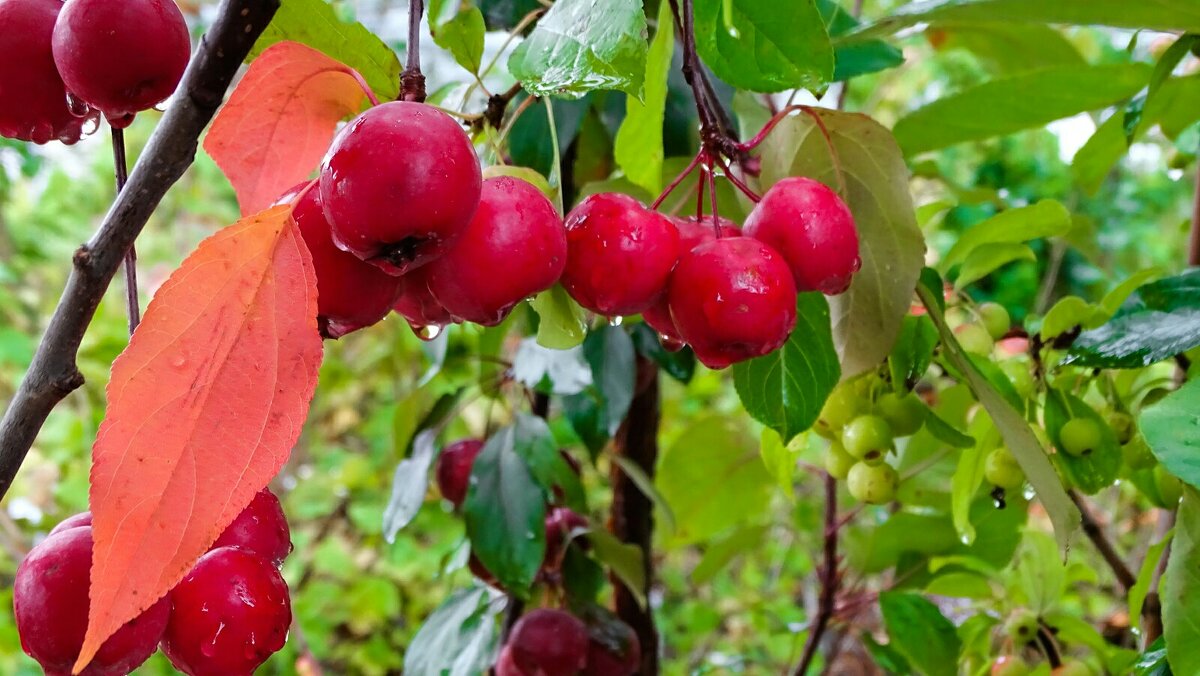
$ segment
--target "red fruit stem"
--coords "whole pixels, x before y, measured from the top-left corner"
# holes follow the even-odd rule
[[[840,524],[837,518],[837,481],[833,476],[826,473],[824,479],[825,504],[823,562],[820,571],[820,583],[821,589],[818,604],[817,616],[813,623],[806,641],[801,659],[793,672],[794,676],[804,676],[810,668],[822,637],[835,611],[837,592],[840,580],[838,569],[837,542]]]
[[[214,115],[241,64],[279,7],[279,0],[224,0],[217,18],[195,52],[172,103],[156,129],[129,178],[127,190],[121,190],[94,237],[74,253],[70,277],[29,368],[0,423],[0,498],[6,493],[48,415],[61,400],[84,383],[75,361],[84,333],[124,257],[169,188],[178,181],[195,156],[197,140]]]
[[[719,155],[715,159],[717,164],[722,170],[726,179],[736,186],[748,199],[757,204],[762,198],[752,189],[732,172],[730,166]]]
[[[406,65],[401,75],[402,90],[401,95],[402,100],[414,102],[424,102],[426,98],[425,79],[420,67],[420,23],[424,8],[424,0],[409,0],[409,17],[408,34],[406,48]]]
[[[697,181],[697,194],[695,212],[695,216],[698,221],[702,219],[704,208],[703,208],[706,189],[706,181],[703,172],[709,171],[707,167],[702,168],[702,174]]]
[[[753,138],[745,142],[735,144],[736,148],[744,152],[753,150],[764,141],[778,124],[792,113],[797,111],[802,112],[811,117],[821,133],[826,144],[835,173],[839,194],[845,199],[847,195],[847,188],[840,158],[829,132],[819,114],[810,106],[798,104],[794,104],[785,107],[773,116]]]
[[[651,205],[651,209],[657,209],[662,203],[679,184],[701,163],[704,155],[703,150],[694,157],[685,169],[670,182],[663,191]]]
[[[705,167],[707,178],[709,193],[711,223],[715,238],[720,239],[722,235],[719,223],[718,207],[717,202],[717,193],[715,179],[715,172],[711,163]]]
[[[131,242],[125,254],[123,262],[125,275],[127,312],[129,333],[132,335],[140,322],[140,307],[137,283],[136,260],[136,246]],[[114,127],[111,131],[112,135],[112,147],[117,195],[121,193],[128,179],[127,158],[125,146],[123,129]]]

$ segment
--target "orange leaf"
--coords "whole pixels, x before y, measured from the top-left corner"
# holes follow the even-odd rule
[[[315,386],[323,348],[317,329],[316,283],[311,259],[286,205],[243,219],[203,241],[159,289],[125,352],[113,363],[107,412],[94,444],[90,494],[95,545],[91,575],[89,625],[75,672],[87,665],[105,639],[172,589],[258,491],[281,469],[299,435]]]
[[[331,143],[338,121],[361,110],[368,89],[357,71],[307,46],[286,40],[271,46],[255,59],[229,99],[218,113],[204,141],[204,148],[224,172],[235,189],[243,215],[255,213],[267,207],[286,189],[308,177],[321,160]]]

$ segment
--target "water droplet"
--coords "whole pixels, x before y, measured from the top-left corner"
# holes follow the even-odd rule
[[[685,342],[679,339],[668,336],[664,334],[659,335],[663,348],[669,352],[679,352],[686,344]]]
[[[732,25],[728,27],[727,31],[730,37],[734,39],[740,39],[740,31],[736,27]]]
[[[426,326],[409,322],[410,327],[415,335],[420,339],[424,341],[430,341],[435,340],[441,334],[443,327],[439,325],[430,325]]]
[[[91,112],[90,106],[84,101],[68,91],[66,97],[68,110],[70,114],[78,118],[83,118],[88,116]]]
[[[623,322],[623,316],[613,316],[615,317],[610,317],[608,322],[610,326],[617,327],[621,326]]]
[[[182,355],[175,355],[170,361],[171,366],[175,368],[181,368],[185,366],[187,362],[186,358]]]
[[[95,133],[99,128],[100,123],[98,117],[90,117],[84,121],[81,127],[81,132],[83,136],[88,136]]]
[[[201,653],[206,657],[213,657],[215,654],[218,646],[216,645],[220,635],[226,626],[222,621],[218,626],[216,631],[210,640],[204,643],[201,647]]]

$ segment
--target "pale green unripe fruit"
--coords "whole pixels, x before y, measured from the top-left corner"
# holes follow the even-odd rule
[[[981,322],[992,339],[998,340],[1008,333],[1011,326],[1011,316],[1005,307],[997,303],[988,302],[980,305],[978,309]]]
[[[857,461],[857,459],[850,455],[844,448],[840,442],[835,440],[831,442],[824,455],[824,466],[827,472],[836,479],[842,480],[847,478],[850,470]]]
[[[990,355],[994,348],[994,340],[985,327],[977,322],[961,325],[955,332],[955,337],[960,345],[966,352],[978,355]]]
[[[985,477],[988,482],[1006,490],[1012,490],[1018,488],[1024,483],[1025,475],[1018,462],[1006,446],[1001,446],[991,450],[985,460]]]
[[[844,426],[856,417],[866,409],[867,403],[852,384],[843,384],[836,387],[830,394],[822,408],[814,428],[820,435],[833,439],[837,438]]]
[[[847,478],[847,487],[850,493],[855,499],[868,504],[885,504],[894,498],[899,482],[899,476],[895,469],[886,463],[875,465],[870,465],[864,462],[859,462],[852,467]]]
[[[1101,430],[1097,422],[1089,418],[1074,418],[1065,423],[1059,432],[1059,440],[1062,451],[1072,456],[1085,456],[1093,452],[1103,441]]]
[[[880,416],[872,415],[862,415],[849,422],[842,431],[841,441],[847,452],[854,457],[862,459],[871,451],[889,450],[893,442],[893,433],[887,421]]]
[[[910,393],[904,395],[897,393],[887,393],[880,397],[876,404],[878,412],[888,423],[894,435],[898,437],[905,437],[916,433],[924,423],[927,408],[917,395]]]

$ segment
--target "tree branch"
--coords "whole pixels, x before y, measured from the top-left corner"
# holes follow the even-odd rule
[[[75,363],[80,343],[101,299],[123,259],[168,189],[177,181],[194,160],[199,136],[222,102],[227,89],[242,62],[279,7],[279,0],[225,0],[217,19],[195,53],[181,82],[179,95],[160,122],[124,189],[120,192],[93,239],[76,251],[67,284],[30,366],[0,424],[0,498],[4,495],[51,410],[67,395],[85,382]]]
[[[1069,496],[1078,508],[1081,516],[1081,523],[1083,530],[1112,570],[1124,593],[1128,593],[1136,582],[1136,576],[1124,561],[1093,516],[1088,506],[1078,492],[1072,489],[1067,492]]]
[[[825,505],[823,561],[820,576],[821,591],[819,596],[817,617],[807,638],[800,661],[793,673],[796,676],[804,676],[808,671],[815,656],[821,639],[835,611],[836,596],[840,580],[837,557],[837,542],[839,527],[837,516],[837,481],[832,475],[824,474]]]
[[[126,289],[126,300],[129,332],[131,336],[140,322],[140,308],[137,284],[136,259],[136,246],[131,244],[124,258],[124,265]],[[123,128],[112,127],[111,131],[116,193],[120,194],[128,180],[128,170]]]
[[[639,355],[636,366],[635,395],[626,418],[614,439],[613,452],[636,464],[648,477],[653,478],[658,453],[657,434],[660,420],[659,377],[657,366],[650,360]],[[653,581],[652,543],[653,527],[653,504],[616,462],[612,464],[612,500],[609,528],[621,541],[637,545],[642,551],[646,586],[641,595],[648,599]],[[635,595],[617,578],[613,576],[616,615],[636,632],[641,647],[641,664],[637,673],[647,676],[659,674],[658,651],[658,636],[651,609],[640,607]]]

